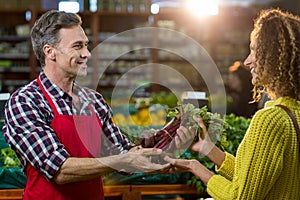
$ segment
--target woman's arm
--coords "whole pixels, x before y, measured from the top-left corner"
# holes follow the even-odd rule
[[[207,184],[210,179],[214,174],[208,169],[198,161],[193,159],[192,160],[182,159],[174,159],[167,156],[166,158],[165,156],[165,161],[169,162],[173,166],[169,169],[169,173],[175,173],[190,172],[194,174],[196,176],[200,178],[203,183]]]
[[[198,152],[209,158],[217,167],[221,166],[225,159],[225,153],[221,150],[212,142],[210,138],[206,127],[203,122],[203,120],[194,116],[194,120],[198,123],[199,127],[201,127],[203,131],[203,133],[201,137],[199,134],[198,141],[194,143],[192,142],[195,136],[195,131],[190,128],[189,129],[183,126],[180,126],[177,131],[177,134],[175,138],[176,147],[182,146],[189,142],[190,144],[189,146],[192,151]]]

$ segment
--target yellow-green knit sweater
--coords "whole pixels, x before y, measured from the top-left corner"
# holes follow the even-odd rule
[[[219,175],[214,175],[209,181],[207,185],[207,192],[216,200],[222,199],[227,200],[233,199],[254,200],[266,199],[275,200],[300,200],[300,172],[299,149],[296,132],[293,125],[292,121],[283,109],[274,106],[279,103],[286,106],[292,111],[300,126],[300,102],[287,97],[283,97],[273,101],[267,102],[265,108],[257,112],[253,117],[243,140],[238,148],[236,157],[226,153],[226,159],[217,171]]]

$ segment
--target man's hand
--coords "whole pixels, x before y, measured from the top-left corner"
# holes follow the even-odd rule
[[[169,170],[170,166],[170,164],[169,163],[165,164],[161,164],[155,163],[155,160],[151,160],[152,155],[153,156],[159,156],[163,153],[161,149],[149,148],[135,147],[135,148],[131,150],[127,153],[113,156],[106,157],[99,159],[103,164],[118,171],[123,171],[129,173],[140,172],[149,173],[147,174],[161,173],[165,173]]]

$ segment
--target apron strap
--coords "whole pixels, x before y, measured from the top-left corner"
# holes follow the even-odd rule
[[[59,115],[58,111],[57,111],[56,107],[53,102],[51,98],[47,92],[46,91],[40,80],[40,75],[37,79],[38,84],[44,95],[51,107],[54,113],[54,115]]]
[[[300,147],[300,145],[300,131],[299,126],[295,117],[291,111],[291,110],[286,107],[287,106],[281,105],[276,105],[276,106],[281,108],[289,115],[293,122],[294,126],[295,127],[298,138],[298,143]],[[300,150],[300,149],[299,147],[299,152]]]
[[[38,84],[42,91],[45,97],[49,103],[54,113],[54,115],[59,115],[58,111],[57,111],[56,107],[53,102],[51,98],[45,89],[40,80],[40,77],[38,78],[37,79]],[[90,111],[92,115],[96,115],[95,111],[94,110],[92,105],[90,103],[88,106]]]

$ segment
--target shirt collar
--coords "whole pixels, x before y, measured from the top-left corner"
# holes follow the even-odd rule
[[[66,98],[66,96],[70,96],[66,93],[60,88],[49,79],[48,78],[43,71],[41,71],[39,77],[42,84],[45,89],[48,93],[50,95],[54,97],[59,99],[60,98]]]
[[[47,77],[43,71],[41,71],[40,74],[40,79],[43,86],[48,93],[52,96],[57,99],[62,99],[60,98],[67,99],[69,98],[72,99],[72,97],[55,84]],[[73,92],[74,92],[79,96],[80,100],[83,100],[80,102],[88,102],[89,100],[88,96],[81,86],[80,86],[75,82],[73,82]]]

